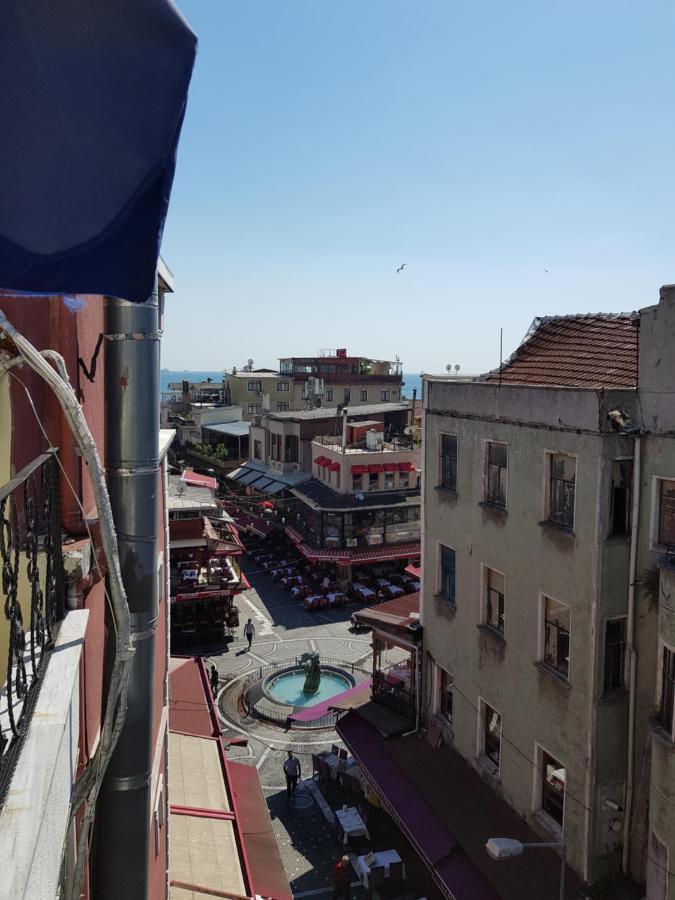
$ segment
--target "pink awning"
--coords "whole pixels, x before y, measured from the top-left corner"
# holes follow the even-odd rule
[[[329,712],[338,702],[343,710],[345,701],[353,700],[355,701],[370,694],[371,686],[371,679],[368,680],[313,706],[292,714],[289,718],[294,721],[310,722],[320,718]],[[355,706],[359,704],[355,702]]]

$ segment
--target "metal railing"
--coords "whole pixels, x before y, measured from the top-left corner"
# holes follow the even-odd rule
[[[367,453],[411,451],[415,449],[414,443],[411,438],[394,436],[392,439],[384,441],[376,446],[368,447],[365,438],[355,442],[347,443],[343,448],[342,437],[338,435],[321,435],[314,438],[313,442],[341,453]]]
[[[411,720],[415,719],[416,710],[415,695],[413,691],[401,685],[391,686],[383,672],[376,672],[373,681],[373,699],[402,716]]]
[[[0,727],[0,806],[2,805],[46,668],[48,658],[64,615],[64,597],[60,519],[59,472],[56,451],[52,450],[32,461],[12,479],[0,487],[0,565],[2,571],[0,585],[5,623],[0,623],[0,647],[7,661],[6,680],[1,692]]]

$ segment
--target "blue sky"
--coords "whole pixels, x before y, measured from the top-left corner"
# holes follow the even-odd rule
[[[319,348],[346,346],[352,352],[379,358],[402,357],[405,371],[442,371],[447,363],[460,363],[464,372],[485,371],[498,363],[499,329],[503,326],[505,356],[517,345],[534,316],[576,312],[629,310],[657,302],[659,285],[675,280],[675,191],[672,174],[675,151],[675,81],[672,68],[673,2],[529,2],[329,0],[181,0],[180,7],[200,40],[162,252],[176,275],[176,295],[169,301],[162,364],[171,368],[219,369],[243,364],[250,356],[261,366],[275,365],[278,356],[312,354]],[[400,276],[393,272],[402,261],[408,266]]]

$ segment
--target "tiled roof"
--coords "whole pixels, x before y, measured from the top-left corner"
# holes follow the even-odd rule
[[[501,383],[596,388],[633,388],[637,387],[638,363],[639,313],[633,312],[616,314],[592,314],[546,317],[535,319],[522,343],[504,364],[501,373]],[[483,381],[500,382],[499,369],[483,375]]]

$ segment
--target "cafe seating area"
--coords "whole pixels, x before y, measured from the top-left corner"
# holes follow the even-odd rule
[[[330,751],[312,755],[313,777],[333,812],[332,830],[337,852],[347,853],[352,863],[355,877],[371,897],[386,900],[418,900],[426,890],[430,897],[435,895],[424,874],[418,870],[415,854],[379,803],[359,766],[346,750],[334,745]],[[393,837],[397,846],[391,846]]]

